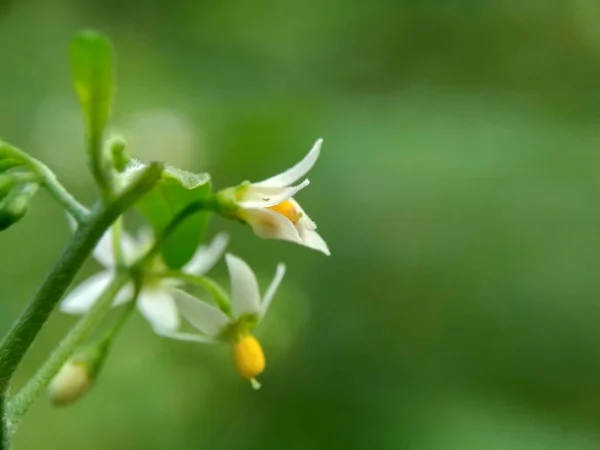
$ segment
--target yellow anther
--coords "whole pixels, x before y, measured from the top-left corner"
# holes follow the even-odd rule
[[[252,380],[261,373],[262,373],[265,368],[265,357],[260,344],[257,339],[250,335],[245,335],[232,343],[232,353],[235,364],[239,374],[244,378],[248,380]]]
[[[268,208],[269,209],[278,213],[289,219],[292,223],[296,224],[301,217],[303,213],[298,212],[293,203],[289,199]]]

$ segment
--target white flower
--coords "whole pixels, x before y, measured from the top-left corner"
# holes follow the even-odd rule
[[[71,314],[83,314],[90,309],[103,291],[108,287],[115,275],[116,265],[113,248],[112,230],[108,230],[101,239],[94,250],[93,256],[106,270],[90,277],[70,292],[60,305],[61,311]],[[179,330],[181,320],[173,299],[176,285],[180,283],[178,280],[158,278],[142,286],[137,301],[137,308],[158,334]],[[223,253],[228,242],[227,236],[219,233],[208,246],[200,246],[193,257],[181,270],[192,275],[201,275],[209,271],[216,263]],[[121,246],[124,259],[126,264],[131,264],[140,256],[149,243],[149,239],[141,239],[137,242],[126,233],[122,231],[121,238]],[[133,288],[131,282],[121,290],[115,298],[113,306],[119,305],[132,300]]]
[[[264,317],[285,274],[285,265],[281,263],[277,265],[273,280],[261,298],[257,280],[253,271],[243,260],[231,254],[226,254],[225,258],[230,276],[231,288],[231,311],[227,314],[221,310],[181,290],[176,290],[174,298],[180,313],[194,327],[203,334],[183,333],[170,333],[168,337],[184,340],[203,342],[229,342],[232,346],[233,357],[237,369],[241,376],[253,382],[253,386],[258,387],[255,377],[263,371],[265,366],[265,358],[259,342],[249,333]]]
[[[318,250],[328,255],[330,254],[327,244],[316,231],[316,225],[292,197],[299,191],[309,184],[308,178],[296,185],[292,185],[306,175],[316,162],[319,156],[322,143],[322,139],[318,139],[304,159],[289,169],[277,175],[262,181],[250,184],[239,189],[234,196],[240,209],[238,216],[250,225],[257,236],[264,238],[278,239],[291,241]]]

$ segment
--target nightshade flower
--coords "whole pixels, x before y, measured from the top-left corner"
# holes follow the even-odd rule
[[[252,329],[263,319],[274,297],[276,291],[285,273],[285,265],[281,263],[277,265],[273,280],[261,298],[257,280],[253,271],[243,260],[231,254],[225,254],[225,260],[229,271],[231,287],[231,310],[229,314],[185,292],[177,290],[174,297],[179,311],[186,320],[203,334],[185,333],[174,333],[165,336],[183,340],[213,343],[223,342],[231,344],[232,354],[238,373],[244,378],[250,381],[255,388],[261,387],[255,378],[265,369],[265,357],[261,346],[257,339],[251,334]]]
[[[316,231],[316,225],[293,197],[299,191],[309,184],[308,178],[298,184],[293,184],[306,175],[316,162],[319,156],[322,143],[322,139],[318,139],[304,159],[286,171],[265,180],[245,185],[236,190],[234,196],[235,203],[239,208],[236,215],[251,226],[255,234],[261,238],[278,239],[294,242],[322,252],[329,256],[330,253],[327,244]]]
[[[156,333],[161,334],[178,330],[181,322],[173,297],[177,285],[182,284],[179,280],[156,277],[150,277],[144,280],[137,299],[137,307],[139,311],[148,321]],[[113,250],[113,243],[112,230],[108,230],[101,239],[94,250],[93,256],[106,270],[92,276],[73,289],[61,303],[60,308],[63,312],[71,314],[84,314],[90,309],[103,291],[108,287],[115,275],[117,264]],[[209,271],[220,258],[225,250],[228,240],[226,234],[218,234],[208,246],[200,246],[193,257],[180,271],[194,275],[201,275]],[[137,257],[141,256],[150,244],[150,239],[140,239],[136,242],[133,238],[123,231],[120,239],[124,262],[128,265],[134,263]],[[116,295],[113,306],[117,306],[132,300],[133,292],[133,286],[130,282]]]

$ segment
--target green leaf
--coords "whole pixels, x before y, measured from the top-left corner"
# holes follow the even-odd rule
[[[154,189],[137,204],[138,208],[150,222],[157,234],[161,234],[173,218],[188,205],[209,195],[211,190],[210,176],[205,173],[198,174],[167,166],[164,171],[162,178]],[[204,211],[192,215],[180,225],[174,233],[170,235],[162,249],[162,255],[165,262],[171,269],[179,269],[189,261],[202,241],[205,230],[208,224],[209,212]],[[139,162],[133,161],[133,166],[139,166]]]
[[[86,31],[77,35],[71,44],[71,61],[74,86],[84,114],[88,133],[92,136],[99,136],[106,125],[110,114],[113,94],[113,50],[110,40],[98,32],[92,31]]]

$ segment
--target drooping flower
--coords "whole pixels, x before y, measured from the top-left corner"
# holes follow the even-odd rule
[[[137,300],[137,308],[159,335],[165,332],[173,332],[179,329],[181,322],[173,297],[175,288],[181,281],[170,278],[159,277],[153,278],[144,278]],[[94,249],[93,256],[105,269],[84,281],[69,293],[59,306],[63,312],[71,314],[84,314],[91,308],[100,295],[104,291],[114,278],[117,268],[117,263],[113,249],[113,230],[108,230]],[[201,275],[209,271],[218,261],[224,252],[228,242],[228,237],[224,234],[218,234],[208,246],[200,246],[192,258],[180,271],[193,275]],[[133,264],[137,257],[141,256],[150,244],[150,239],[141,238],[136,241],[128,233],[122,232],[120,242],[125,265]],[[132,300],[134,290],[132,283],[128,283],[116,296],[112,306],[116,306]]]
[[[172,333],[165,336],[183,340],[212,343],[225,342],[231,345],[233,358],[238,372],[243,378],[250,380],[255,388],[261,387],[255,379],[265,369],[265,358],[261,345],[251,332],[255,326],[262,321],[274,297],[275,293],[285,274],[285,264],[278,263],[273,280],[261,298],[257,280],[253,270],[241,259],[231,254],[225,254],[225,260],[229,271],[231,287],[231,311],[227,313],[181,290],[176,290],[174,298],[180,313],[191,325],[201,332],[201,334],[187,333]]]
[[[308,178],[298,184],[293,184],[306,175],[316,162],[320,154],[322,139],[318,139],[304,159],[286,171],[262,181],[248,184],[237,189],[234,195],[238,208],[237,216],[251,226],[255,234],[262,238],[288,240],[314,249],[329,255],[330,251],[326,243],[316,230],[316,225],[293,197],[299,191],[309,184]]]

